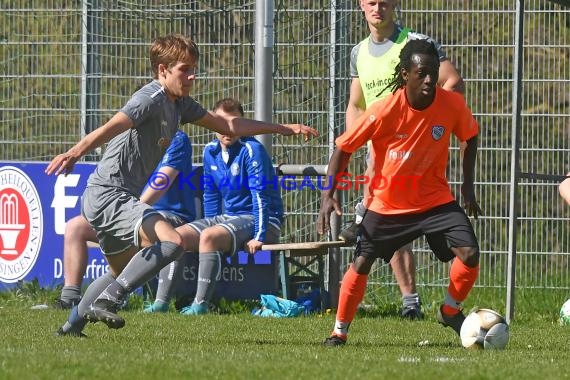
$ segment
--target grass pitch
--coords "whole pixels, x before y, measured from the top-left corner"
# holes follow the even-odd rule
[[[427,305],[425,321],[416,322],[404,321],[395,316],[372,316],[362,313],[354,320],[348,345],[338,348],[323,347],[321,343],[333,326],[334,314],[314,315],[289,319],[270,319],[255,317],[244,311],[230,314],[213,314],[196,317],[183,316],[175,313],[148,315],[136,310],[121,312],[127,322],[124,329],[111,330],[102,324],[89,324],[85,331],[89,338],[54,337],[53,333],[66,318],[67,312],[52,309],[36,310],[29,309],[38,299],[5,296],[0,296],[0,379],[7,379],[166,379],[170,378],[209,379],[438,379],[446,378],[477,379],[548,379],[567,378],[569,327],[559,326],[556,317],[559,305],[548,306],[553,292],[541,291],[551,296],[531,295],[537,302],[519,302],[522,306],[511,326],[511,339],[505,351],[475,351],[463,349],[454,331],[436,324],[434,308]],[[493,306],[480,298],[483,306]]]

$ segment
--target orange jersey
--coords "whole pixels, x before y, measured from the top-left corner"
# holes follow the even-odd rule
[[[427,108],[421,111],[413,109],[408,103],[405,89],[402,88],[380,101],[375,102],[356,121],[352,128],[348,130],[336,139],[336,146],[343,151],[352,153],[371,140],[374,153],[376,175],[369,182],[373,200],[368,209],[381,214],[402,214],[423,212],[437,206],[455,200],[445,176],[450,138],[452,133],[461,141],[466,141],[478,134],[478,126],[462,95],[437,88],[434,102]]]

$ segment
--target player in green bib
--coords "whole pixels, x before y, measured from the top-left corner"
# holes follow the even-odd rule
[[[399,59],[400,51],[410,39],[426,39],[435,44],[438,51],[440,62],[438,85],[447,90],[464,93],[464,84],[460,75],[439,44],[429,37],[398,25],[395,21],[395,9],[399,0],[359,0],[371,34],[352,49],[350,59],[350,72],[352,79],[349,99],[346,112],[346,129],[350,129],[358,117],[374,102],[386,96],[390,91],[385,87],[391,79]],[[410,243],[396,251],[390,263],[401,292],[403,303],[401,313],[402,317],[412,319],[422,319],[421,305],[415,282],[415,264]],[[351,243],[357,242],[359,227],[371,198],[368,187],[363,188],[363,199],[355,206],[355,221],[346,229],[340,232],[339,238]],[[365,174],[369,178],[374,178],[374,152],[369,148],[367,158],[367,170]]]

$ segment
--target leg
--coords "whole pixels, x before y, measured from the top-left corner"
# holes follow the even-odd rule
[[[64,285],[59,299],[56,300],[55,306],[58,308],[66,309],[78,304],[81,297],[81,287],[87,264],[88,254],[87,242],[98,242],[95,231],[83,216],[77,216],[67,221],[64,234],[64,250],[63,254],[64,274]]]
[[[437,318],[439,323],[445,326],[452,327],[459,336],[461,327],[465,318],[461,310],[461,304],[466,299],[474,284],[478,276],[479,270],[478,260],[479,256],[479,249],[476,247],[460,247],[451,249],[456,256],[450,268],[450,282],[444,303],[438,311]]]
[[[158,277],[158,283],[154,302],[149,305],[145,305],[144,313],[164,312],[168,312],[170,301],[174,292],[176,284],[182,273],[183,266],[181,261],[183,257],[172,262],[160,270]],[[195,248],[194,252],[197,251],[196,245],[199,239],[198,233],[187,225],[185,220],[178,216],[162,210],[161,213],[173,226],[177,226],[176,230],[181,236],[183,240],[183,246],[187,245],[191,248]]]
[[[344,276],[340,290],[337,315],[334,329],[330,337],[325,340],[324,344],[328,346],[336,346],[344,344],[346,341],[349,327],[364,296],[366,288],[368,274],[375,260],[381,258],[386,262],[390,262],[394,252],[397,248],[418,237],[421,232],[415,217],[403,216],[388,216],[379,214],[373,211],[369,210],[362,222],[361,231],[361,238],[356,246],[355,257],[351,266]]]
[[[86,336],[82,332],[89,319],[85,318],[85,314],[91,311],[91,305],[106,288],[115,281],[115,275],[110,264],[110,271],[98,278],[89,285],[84,295],[78,304],[73,307],[65,324],[56,331],[55,335],[60,336],[68,335],[82,337]],[[114,269],[116,270],[125,266],[136,251],[135,247],[130,247],[125,251],[114,256],[106,256],[107,262],[113,262]],[[123,327],[114,323],[113,328]]]
[[[402,313],[402,317],[412,319],[424,319],[421,310],[419,297],[416,290],[415,275],[416,271],[415,262],[411,248],[411,244],[407,244],[395,252],[390,262],[391,267],[401,292],[403,302]]]
[[[426,233],[427,240],[434,253],[439,260],[446,262],[454,258],[450,270],[450,281],[444,303],[438,311],[437,319],[442,325],[452,327],[458,335],[465,317],[461,311],[461,304],[467,297],[473,287],[479,272],[479,246],[471,224],[464,212],[457,203],[441,206],[440,210],[425,223],[429,227],[437,227],[439,231],[431,233]]]
[[[339,293],[338,307],[333,330],[330,337],[324,341],[324,345],[329,346],[337,346],[345,344],[348,336],[348,330],[356,314],[358,307],[364,296],[366,289],[368,275],[375,260],[381,253],[381,246],[374,243],[371,236],[383,236],[377,235],[379,224],[378,219],[379,215],[371,211],[363,221],[362,226],[362,235],[356,247],[354,260],[345,274],[341,283],[341,287]],[[388,256],[392,256],[392,252],[388,252]]]
[[[363,299],[366,289],[368,275],[374,260],[370,258],[361,256],[357,256],[345,274],[342,281],[339,296],[338,307],[333,330],[332,335],[323,342],[328,346],[336,346],[345,344],[347,337],[349,327],[355,316],[359,305]]]
[[[456,248],[452,247],[451,250],[456,257],[453,261],[450,270],[450,282],[443,311],[447,314],[456,314],[460,309],[460,305],[466,298],[473,286],[478,276],[479,264],[479,251],[478,247],[460,247]]]
[[[196,295],[194,301],[191,306],[184,308],[181,312],[186,315],[193,315],[204,314],[208,312],[208,304],[211,300],[213,296],[217,282],[221,273],[221,264],[223,253],[233,253],[234,242],[230,233],[226,227],[219,225],[204,229],[200,235],[199,246],[199,263],[197,285]]]
[[[160,270],[158,277],[158,282],[155,300],[152,304],[145,306],[143,312],[148,313],[162,312],[163,313],[168,312],[170,302],[177,280],[181,274],[182,264],[180,259],[172,262]]]
[[[109,256],[114,258],[109,260],[109,264],[114,273],[118,274],[116,280],[107,287],[95,301],[88,312],[84,315],[87,320],[94,322],[101,321],[105,323],[111,328],[119,328],[124,326],[124,320],[116,314],[117,309],[122,303],[126,295],[149,280],[165,266],[177,259],[183,254],[182,239],[173,227],[159,214],[153,214],[144,219],[139,230],[140,239],[144,248],[138,252],[129,260],[127,265],[122,269],[127,257]]]

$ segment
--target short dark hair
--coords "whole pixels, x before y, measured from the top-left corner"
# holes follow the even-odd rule
[[[228,113],[237,112],[242,116],[244,116],[244,111],[241,103],[238,101],[232,98],[225,98],[220,100],[214,105],[213,111],[220,109]]]
[[[422,54],[433,56],[438,64],[439,69],[439,54],[433,42],[426,39],[413,39],[408,41],[401,51],[399,56],[400,60],[396,66],[392,80],[388,84],[383,90],[388,89],[393,92],[402,87],[405,86],[405,82],[401,74],[402,69],[410,70],[413,63],[411,59],[413,55]]]

